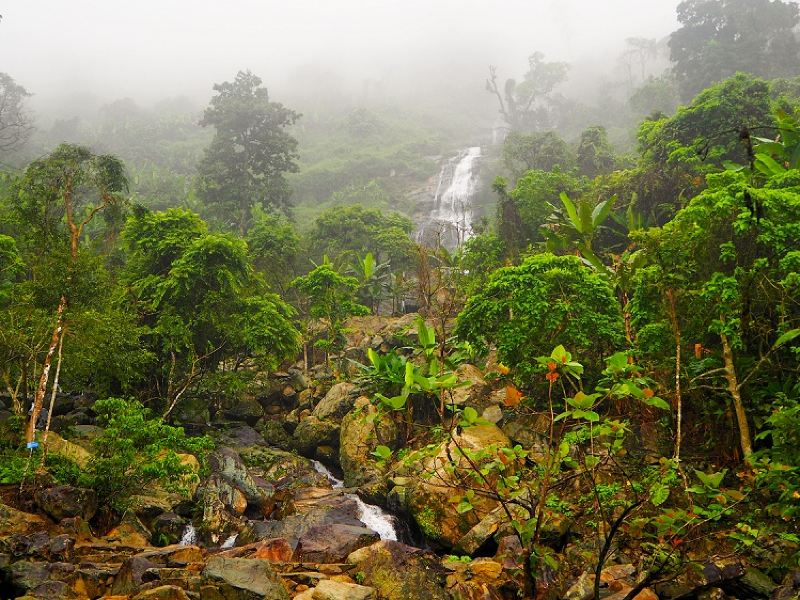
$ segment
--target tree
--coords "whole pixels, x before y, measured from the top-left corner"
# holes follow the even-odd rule
[[[0,72],[0,154],[7,153],[18,148],[27,141],[33,129],[32,121],[26,112],[24,105],[25,99],[31,95],[24,87],[18,84],[8,74]]]
[[[650,230],[640,236],[642,245],[660,271],[661,287],[676,297],[681,306],[683,338],[697,340],[712,353],[713,363],[699,361],[695,368],[699,373],[692,380],[732,404],[738,426],[739,444],[745,459],[752,454],[753,444],[749,421],[758,407],[747,401],[753,388],[767,383],[759,377],[781,353],[787,334],[800,326],[800,313],[795,298],[798,290],[797,269],[800,259],[795,240],[800,221],[800,172],[792,170],[771,177],[762,188],[753,187],[744,173],[730,171],[708,176],[708,188],[696,197],[661,229]],[[659,317],[672,319],[670,301],[660,307],[656,304],[637,318],[655,323]],[[771,375],[777,380],[782,380],[785,366],[776,365]],[[641,296],[649,290],[641,290],[636,301],[640,307],[649,305]],[[796,363],[796,357],[784,356],[786,364]]]
[[[369,314],[370,309],[356,302],[356,292],[360,284],[356,278],[342,275],[336,271],[330,262],[325,261],[303,276],[297,278],[291,283],[302,295],[305,306],[303,311],[309,321],[313,319],[326,319],[328,323],[326,339],[318,341],[317,345],[329,352],[338,350],[341,346],[341,335],[344,322],[349,316]]]
[[[297,258],[300,252],[300,238],[293,225],[285,215],[277,212],[265,211],[256,205],[253,210],[253,225],[246,238],[250,255],[256,269],[264,275],[271,287],[281,293],[285,292],[289,282],[296,276],[296,266]]]
[[[796,3],[779,0],[685,0],[678,5],[677,12],[681,27],[671,35],[669,42],[671,57],[683,100],[688,102],[701,90],[740,71],[766,78],[797,75],[799,71],[800,45],[793,30],[800,21],[800,11]]]
[[[553,206],[560,206],[560,193],[566,193],[571,197],[580,196],[587,189],[587,181],[583,178],[576,177],[575,174],[554,169],[550,171],[540,170],[530,170],[518,181],[516,187],[509,194],[516,207],[521,223],[525,243],[532,243],[544,241],[545,237],[541,227],[547,224],[548,219],[553,212]]]
[[[489,66],[490,77],[486,80],[486,89],[497,97],[500,112],[512,131],[531,130],[541,130],[549,124],[550,116],[546,102],[549,95],[555,87],[566,79],[568,64],[561,62],[546,62],[544,53],[534,52],[528,59],[528,70],[519,84],[513,79],[506,80],[501,94],[497,80],[497,71],[495,66]]]
[[[255,359],[260,368],[270,369],[299,348],[299,335],[292,322],[293,310],[276,295],[265,293],[254,276],[244,241],[228,235],[209,233],[205,223],[195,214],[177,208],[155,214],[139,208],[129,219],[122,236],[129,256],[123,276],[131,305],[138,315],[140,323],[148,328],[147,347],[157,358],[157,369],[151,375],[154,386],[165,403],[167,415],[175,407],[178,401],[208,374],[223,367],[237,373],[246,359]]]
[[[501,268],[492,275],[483,290],[470,298],[458,318],[456,331],[460,337],[478,345],[497,347],[498,359],[510,367],[515,367],[526,381],[537,370],[535,356],[547,353],[553,344],[568,344],[573,348],[581,348],[584,355],[598,357],[609,354],[622,340],[623,326],[619,306],[612,289],[605,278],[595,273],[577,257],[542,254],[528,258],[518,266]]]
[[[345,257],[361,257],[371,252],[378,262],[388,262],[395,271],[408,265],[413,255],[414,243],[409,236],[414,228],[413,222],[405,216],[395,212],[385,213],[377,209],[364,207],[359,204],[329,209],[320,215],[315,221],[310,234],[312,255],[317,258],[326,255],[335,260]]]
[[[242,236],[252,223],[251,206],[256,205],[288,211],[290,191],[284,173],[297,171],[297,140],[287,132],[287,128],[294,124],[300,115],[278,103],[270,101],[267,89],[260,86],[263,81],[249,71],[239,71],[233,81],[213,85],[217,95],[213,97],[200,123],[204,127],[213,126],[217,132],[199,165],[198,192],[214,216],[226,225],[238,230]]]
[[[56,279],[59,289],[55,290],[59,297],[49,349],[45,358],[26,433],[28,443],[33,441],[37,419],[41,410],[49,379],[50,368],[56,349],[61,346],[69,297],[77,281],[74,276],[79,265],[79,246],[86,227],[91,223],[96,215],[122,202],[122,195],[129,188],[124,166],[116,157],[109,155],[96,155],[86,148],[63,143],[49,155],[30,164],[17,185],[18,209],[25,221],[39,230],[43,243],[49,241],[57,251],[62,250],[66,241],[69,251],[61,280]]]
[[[577,165],[580,172],[586,177],[593,178],[599,175],[609,173],[614,170],[616,162],[614,151],[609,141],[606,129],[601,126],[592,126],[582,132],[577,150]]]
[[[574,165],[575,159],[568,145],[555,132],[533,133],[528,134],[512,131],[506,138],[503,145],[503,162],[515,180],[531,169],[535,169],[543,171],[551,171],[556,168],[563,170],[568,170]]]

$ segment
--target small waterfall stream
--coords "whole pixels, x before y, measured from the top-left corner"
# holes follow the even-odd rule
[[[378,533],[382,540],[389,540],[398,541],[398,536],[393,517],[378,506],[368,504],[355,494],[350,493],[345,496],[355,501],[358,507],[359,511],[358,519],[362,521],[368,528]],[[334,476],[328,468],[316,459],[311,462],[317,472],[327,477],[333,488],[339,489],[344,487],[344,482]]]
[[[471,237],[474,214],[472,202],[478,182],[477,165],[482,155],[481,148],[476,146],[468,148],[446,162],[440,171],[430,211],[422,217],[417,234],[417,241],[423,243],[435,243],[438,237],[441,244],[450,249],[455,248]]]

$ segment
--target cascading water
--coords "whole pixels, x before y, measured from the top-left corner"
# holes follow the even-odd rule
[[[191,524],[187,525],[179,542],[181,546],[195,545],[197,542],[197,532],[195,527]]]
[[[476,166],[481,156],[481,147],[470,147],[444,164],[439,175],[430,212],[422,218],[417,235],[417,242],[432,244],[437,242],[450,249],[455,248],[471,237],[474,215],[472,201],[476,188],[478,179]]]
[[[394,523],[394,518],[379,507],[365,503],[362,499],[355,494],[345,494],[346,497],[355,501],[359,509],[358,519],[364,523],[367,527],[379,534],[380,539],[398,541],[398,535]],[[313,460],[312,463],[317,472],[327,477],[333,488],[339,489],[344,487],[344,482],[333,475],[330,470],[317,460]]]

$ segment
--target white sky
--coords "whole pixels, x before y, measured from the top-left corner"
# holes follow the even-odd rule
[[[489,63],[500,65],[505,76],[523,74],[527,56],[535,50],[544,51],[550,60],[585,61],[601,56],[616,57],[626,37],[662,38],[676,28],[675,0],[220,0],[0,0],[0,70],[8,73],[43,101],[65,94],[89,91],[108,99],[130,96],[144,102],[175,95],[208,98],[212,83],[231,79],[238,69],[251,68],[272,89],[280,90],[294,69],[311,63],[340,73],[344,80],[356,84],[366,78],[412,81],[415,73],[442,70],[441,75],[473,64],[483,73]]]

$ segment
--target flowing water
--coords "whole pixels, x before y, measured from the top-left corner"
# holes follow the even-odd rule
[[[186,526],[181,539],[179,543],[181,546],[194,545],[197,543],[197,532],[195,528],[192,524]]]
[[[355,501],[359,509],[358,519],[364,523],[368,528],[378,533],[382,540],[398,540],[398,535],[396,530],[394,517],[386,512],[378,506],[368,504],[355,494],[346,494],[346,497]],[[319,461],[313,460],[312,462],[315,470],[319,473],[327,477],[333,488],[339,489],[344,487],[344,482],[334,476],[328,468]]]
[[[473,199],[478,181],[477,165],[481,157],[481,147],[470,147],[449,160],[441,168],[433,198],[430,211],[423,217],[418,230],[417,241],[429,244],[440,243],[447,248],[454,249],[471,237],[474,218]]]

